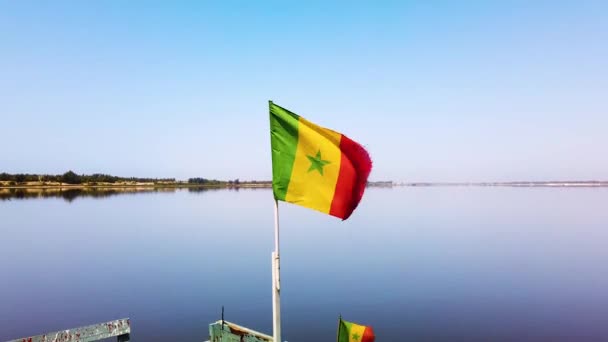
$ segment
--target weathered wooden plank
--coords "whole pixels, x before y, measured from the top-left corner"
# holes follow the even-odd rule
[[[130,333],[130,322],[128,318],[108,322],[95,324],[87,326],[55,332],[29,337],[16,339],[8,342],[90,342],[108,338],[121,336],[121,341],[129,341],[128,336]]]
[[[209,325],[210,342],[273,342],[273,337],[236,324],[226,321],[221,322],[221,320]]]

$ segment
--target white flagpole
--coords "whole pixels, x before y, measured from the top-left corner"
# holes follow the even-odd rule
[[[278,200],[275,199],[274,215],[275,217],[275,250],[272,254],[272,270],[273,292],[272,299],[273,297],[273,336],[274,342],[281,342],[281,327],[280,304],[280,265],[279,242],[279,227],[278,204]]]

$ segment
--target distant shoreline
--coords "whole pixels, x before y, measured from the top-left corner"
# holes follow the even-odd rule
[[[18,184],[10,184],[10,182],[0,182],[0,189],[19,189],[62,190],[129,189],[166,189],[170,188],[181,189],[195,188],[204,189],[241,189],[272,188],[272,183],[268,181],[262,181],[258,182],[251,182],[208,184],[201,184],[181,182],[162,182],[158,183],[148,182],[94,183],[96,184],[72,184],[52,182],[29,182]],[[405,182],[399,183],[388,181],[380,181],[376,182],[369,182],[367,186],[372,187],[392,188],[393,187],[571,187],[575,188],[588,187],[608,187],[608,181],[551,181],[529,182],[524,181],[516,182]]]
[[[74,184],[60,183],[44,184],[44,182],[29,182],[26,184],[16,184],[12,185],[6,184],[0,184],[0,189],[49,189],[56,190],[63,189],[67,190],[76,189],[108,189],[112,188],[119,189],[135,189],[139,188],[143,189],[166,188],[204,188],[208,189],[231,188],[270,188],[273,186],[268,183],[251,183],[227,184],[203,184],[181,183],[142,183],[138,182],[124,183],[108,183],[86,184]]]
[[[536,182],[522,181],[517,181],[515,182],[464,182],[460,183],[456,182],[424,182],[402,183],[394,184],[397,186],[419,187],[446,186],[463,186],[486,187],[608,187],[608,181],[540,181]]]

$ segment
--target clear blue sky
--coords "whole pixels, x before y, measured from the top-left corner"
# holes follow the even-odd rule
[[[340,131],[366,146],[375,161],[371,179],[434,181],[578,179],[608,179],[608,3],[604,1],[401,1],[397,2],[221,1],[0,1],[0,172],[62,173],[70,168],[79,173],[105,173],[128,176],[271,179],[267,100],[271,100],[319,124]]]

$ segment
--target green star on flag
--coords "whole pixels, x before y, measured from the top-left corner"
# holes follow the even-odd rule
[[[307,156],[307,157],[311,163],[311,165],[308,170],[308,172],[310,172],[314,170],[317,170],[322,176],[323,174],[323,167],[328,164],[330,164],[330,161],[324,160],[322,159],[320,150],[319,149],[315,157],[308,155]]]
[[[352,339],[356,341],[359,341],[360,337],[357,333],[356,333],[352,335]]]

